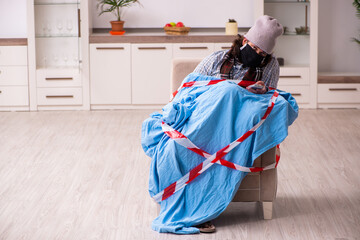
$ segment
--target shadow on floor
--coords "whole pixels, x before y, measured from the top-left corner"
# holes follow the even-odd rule
[[[340,194],[334,194],[330,196],[317,196],[313,195],[296,197],[294,196],[281,196],[277,197],[274,203],[273,214],[273,219],[285,218],[303,215],[316,215],[325,216],[330,212],[335,215],[338,212],[344,211],[349,212],[349,211],[358,212],[360,211],[359,202],[360,204],[360,195],[354,192],[354,193],[346,196],[346,197]],[[263,221],[262,205],[258,202],[231,202],[228,207],[218,218],[213,220],[214,224],[219,227],[224,226],[229,226],[255,222]]]

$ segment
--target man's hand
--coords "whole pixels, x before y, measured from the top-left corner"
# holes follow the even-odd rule
[[[246,89],[251,92],[257,94],[263,94],[267,92],[267,88],[264,83],[263,81],[257,81],[256,83],[247,87]]]

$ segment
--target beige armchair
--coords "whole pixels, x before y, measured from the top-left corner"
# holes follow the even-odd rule
[[[243,180],[236,195],[233,200],[235,202],[261,202],[262,204],[264,219],[272,219],[273,200],[275,200],[277,188],[277,168],[255,173],[249,173]],[[183,80],[188,74],[192,72],[202,59],[174,59],[172,63],[171,82],[171,93],[177,90]],[[257,158],[254,163],[254,167],[263,167],[271,164],[276,161],[276,148],[274,147]]]

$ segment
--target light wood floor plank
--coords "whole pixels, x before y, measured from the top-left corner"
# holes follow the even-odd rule
[[[273,220],[263,220],[261,208],[258,203],[231,203],[225,212],[213,221],[218,231],[214,234],[202,234],[186,236],[179,236],[171,234],[158,234],[150,229],[151,221],[156,217],[157,211],[156,205],[150,198],[147,190],[149,173],[150,160],[144,153],[140,144],[141,123],[153,111],[149,110],[123,110],[119,111],[70,111],[48,112],[0,112],[0,239],[12,240],[25,239],[33,240],[46,239],[115,239],[157,239],[202,239],[335,239],[360,239],[360,110],[301,110],[299,117],[289,129],[289,136],[281,146],[281,159],[278,169],[279,184],[277,198],[274,202]]]

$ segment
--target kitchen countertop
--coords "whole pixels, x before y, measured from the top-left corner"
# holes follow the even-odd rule
[[[129,29],[124,31],[126,31],[124,35],[110,35],[109,32],[110,29],[94,29],[93,33],[90,35],[89,40],[90,44],[95,43],[193,43],[216,42],[227,42],[231,43],[236,37],[235,35],[225,35],[225,29],[190,29],[189,33],[185,35],[167,35],[162,28],[158,29],[135,29],[137,30]]]
[[[0,46],[27,46],[28,44],[27,38],[0,38]]]

